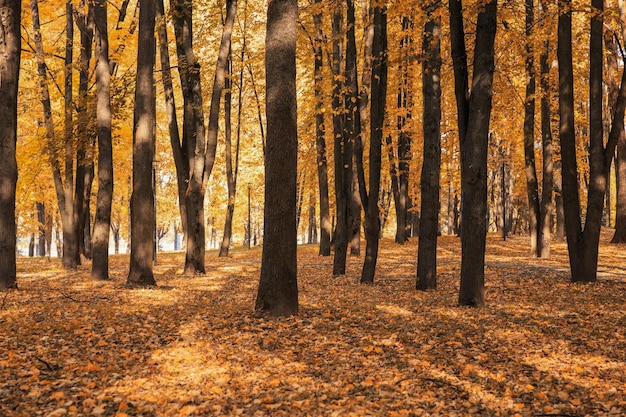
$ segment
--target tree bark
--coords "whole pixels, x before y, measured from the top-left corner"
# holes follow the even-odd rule
[[[133,190],[131,198],[131,240],[130,269],[126,284],[133,286],[149,286],[156,285],[153,272],[155,228],[155,212],[152,175],[155,150],[156,108],[153,70],[155,65],[156,43],[154,34],[156,7],[155,0],[142,0],[139,21],[139,41],[138,45],[133,138]]]
[[[51,103],[47,80],[47,74],[39,14],[38,0],[31,0],[30,4],[32,17],[41,99],[43,110],[46,135],[46,149],[52,170],[56,194],[62,221],[63,237],[62,264],[65,269],[75,269],[79,262],[78,246],[74,216],[73,197],[73,154],[70,158],[71,138],[65,137],[64,145],[65,145],[63,158],[65,175],[63,175],[59,156],[55,150],[55,134]],[[66,90],[68,80],[66,76]]]
[[[428,18],[424,28],[422,53],[424,58],[422,66],[423,119],[424,151],[421,178],[421,221],[419,231],[417,280],[417,290],[424,290],[437,289],[437,238],[439,230],[440,190],[441,140],[440,128],[441,116],[441,96],[440,79],[441,65],[440,42],[440,19],[432,14],[436,12],[437,2],[433,5],[429,5],[427,10]]]
[[[334,154],[336,217],[336,225],[333,235],[334,250],[333,271],[333,276],[345,275],[348,242],[349,236],[348,224],[349,218],[349,192],[350,184],[347,180],[352,171],[352,161],[350,143],[345,143],[344,126],[344,104],[342,74],[343,34],[343,9],[339,1],[334,7],[332,23],[333,33],[333,44],[332,63],[333,85],[332,105],[333,111]]]
[[[369,187],[367,199],[366,220],[366,253],[361,278],[361,283],[373,283],[375,274],[381,230],[380,215],[378,205],[380,188],[382,141],[386,102],[388,61],[387,48],[387,12],[384,2],[379,2],[374,7],[374,35],[372,53],[372,75],[371,98],[369,174]]]
[[[92,253],[93,257],[91,277],[97,280],[109,280],[108,267],[109,240],[111,217],[111,211],[113,192],[113,169],[111,127],[110,85],[110,72],[106,0],[96,0],[93,7],[96,47],[96,69],[97,103],[96,107],[97,117],[98,147],[98,189],[94,230],[92,238]]]
[[[21,9],[21,0],[0,0],[0,54],[3,58],[0,67],[0,112],[3,116],[0,125],[0,185],[0,244],[0,290],[17,287],[16,278],[16,254],[17,254],[15,205],[16,201],[16,187],[18,176],[16,156],[18,88],[20,69],[21,37],[20,29]]]
[[[189,159],[187,147],[181,141],[179,127],[176,112],[176,106],[173,86],[169,53],[166,17],[165,19],[163,0],[156,0],[156,19],[158,23],[157,30],[159,42],[159,52],[165,103],[170,141],[176,172],[179,208],[183,235],[187,237],[187,221],[186,192],[189,173]]]
[[[260,279],[255,308],[257,312],[265,313],[274,316],[286,316],[298,314],[297,262],[296,193],[298,138],[297,134],[296,67],[296,42],[298,9],[297,0],[272,0],[268,3],[266,42],[266,89],[267,151],[265,165],[265,182],[264,239]]]
[[[232,72],[232,62],[230,52],[226,69],[224,103],[225,148],[225,156],[228,198],[223,237],[220,247],[219,256],[223,257],[228,255],[232,234],[232,222],[234,213],[235,205],[237,181],[238,161],[239,148],[237,143],[235,150],[235,162],[233,168],[232,132],[231,117],[232,95],[232,84],[231,80]]]
[[[322,30],[322,15],[319,13],[313,16],[315,28],[314,55],[315,59],[314,64],[314,87],[316,115],[316,146],[319,193],[320,217],[320,234],[319,255],[324,256],[330,256],[331,242],[330,207],[329,200],[328,169],[326,151],[325,130],[323,106],[323,87],[322,82],[323,52],[322,48],[324,41],[324,36]],[[322,0],[317,0],[318,3]]]
[[[174,9],[173,20],[175,29],[178,64],[184,103],[183,110],[183,137],[182,146],[187,152],[189,170],[186,188],[186,216],[187,220],[186,251],[184,275],[205,274],[205,257],[204,190],[203,185],[205,169],[206,144],[202,95],[200,75],[200,65],[193,50],[192,2],[181,0],[173,0],[170,6]]]
[[[525,113],[523,130],[524,134],[524,143],[525,171],[529,212],[530,252],[532,256],[540,256],[541,250],[541,245],[539,240],[540,232],[540,222],[541,214],[535,158],[535,137],[534,133],[535,129],[535,106],[536,78],[534,64],[534,50],[532,36],[532,29],[535,23],[534,12],[534,0],[525,0],[526,17],[525,26],[526,43],[525,47],[526,95],[524,107]]]
[[[462,203],[461,244],[462,248],[461,277],[459,300],[459,305],[479,306],[484,304],[484,262],[487,226],[486,222],[487,208],[487,154],[492,95],[492,89],[494,65],[494,44],[496,29],[497,1],[493,0],[480,11],[477,22],[474,55],[474,68],[470,98],[467,129],[464,140],[461,144],[462,174]],[[458,56],[458,52],[454,51],[452,56]]]
[[[546,259],[550,257],[550,245],[552,229],[552,218],[554,209],[553,198],[553,193],[554,187],[552,137],[551,120],[551,102],[550,97],[552,90],[550,87],[549,62],[549,53],[550,47],[549,40],[545,39],[543,43],[543,48],[540,55],[541,123],[543,172],[539,231],[540,235],[538,242],[540,249],[539,256]],[[539,0],[539,6],[542,20],[547,13],[544,10],[544,0]]]

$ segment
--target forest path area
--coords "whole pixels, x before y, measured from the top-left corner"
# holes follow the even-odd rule
[[[63,271],[57,259],[18,259],[18,290],[0,293],[0,416],[189,416],[194,415],[295,416],[511,416],[560,415],[581,416],[626,415],[626,247],[608,244],[609,234],[604,234],[600,252],[599,281],[593,284],[570,284],[565,243],[553,243],[550,261],[528,257],[528,238],[515,236],[504,242],[496,236],[488,236],[486,266],[486,308],[457,307],[460,266],[460,240],[449,236],[439,238],[438,290],[431,292],[415,291],[416,239],[402,246],[383,239],[375,284],[361,285],[359,281],[363,258],[349,258],[346,277],[332,277],[332,257],[318,257],[316,246],[299,247],[300,314],[296,317],[277,319],[257,317],[253,311],[262,251],[235,249],[227,259],[208,253],[206,277],[182,278],[183,254],[160,253],[155,271],[157,288],[131,290],[125,286],[128,256],[111,256],[111,281],[93,282],[87,264],[72,272]]]

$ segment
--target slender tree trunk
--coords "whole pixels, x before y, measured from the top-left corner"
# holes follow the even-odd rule
[[[378,207],[380,187],[382,140],[385,115],[387,83],[388,60],[387,49],[387,13],[385,3],[376,3],[374,10],[374,36],[372,54],[372,77],[370,131],[369,186],[366,214],[366,253],[361,278],[361,283],[373,283],[375,274],[381,230],[380,214]]]
[[[93,113],[88,111],[88,105],[89,71],[93,40],[93,29],[91,7],[91,3],[86,13],[79,12],[75,20],[80,31],[81,44],[78,94],[76,135],[77,139],[76,156],[77,163],[76,167],[74,211],[79,251],[87,259],[91,257],[90,201],[91,191],[94,175],[94,149],[95,136],[90,128],[93,117]]]
[[[18,85],[20,70],[21,36],[20,32],[21,6],[21,0],[0,0],[0,54],[3,58],[3,63],[0,67],[0,112],[3,116],[0,125],[0,181],[3,185],[0,189],[0,290],[17,287],[16,278],[16,254],[17,254],[15,205],[16,201],[16,186],[18,177],[16,157],[17,127]]]
[[[65,269],[75,269],[78,264],[78,244],[76,236],[76,228],[74,224],[73,195],[73,165],[72,160],[67,160],[70,146],[66,137],[64,157],[65,163],[65,176],[62,177],[62,171],[58,156],[55,150],[55,135],[50,96],[47,81],[47,67],[45,61],[39,14],[38,0],[31,0],[30,4],[33,23],[34,38],[37,60],[38,72],[47,142],[46,151],[48,155],[52,170],[56,193],[62,220],[63,236],[62,264]],[[68,81],[66,76],[66,87]]]
[[[437,238],[439,230],[441,143],[440,125],[441,119],[441,96],[440,79],[441,65],[440,42],[440,23],[439,18],[434,16],[439,3],[427,6],[428,19],[424,28],[422,53],[424,58],[422,65],[423,119],[424,150],[421,180],[421,221],[419,233],[417,279],[417,289],[422,290],[437,289]]]
[[[359,91],[358,83],[357,54],[355,35],[355,9],[353,0],[347,0],[347,15],[345,79],[346,90],[345,103],[358,103]],[[350,152],[351,164],[351,170],[347,178],[349,185],[349,232],[351,256],[360,256],[361,201],[358,169],[363,167],[354,161],[354,152]],[[361,143],[361,119],[358,104],[347,106],[344,122],[345,143],[350,144],[349,149],[354,149],[356,142]]]
[[[316,147],[319,190],[320,218],[320,238],[319,255],[324,256],[329,256],[331,248],[331,235],[328,172],[326,152],[325,130],[323,106],[323,87],[322,82],[323,52],[322,48],[324,40],[322,29],[322,13],[313,15],[316,32],[314,46],[314,54],[315,58],[314,67],[314,88],[316,112]]]
[[[137,66],[133,139],[133,190],[131,198],[131,242],[130,269],[126,284],[133,286],[149,286],[156,285],[153,272],[154,254],[155,212],[152,175],[152,170],[155,152],[156,108],[153,70],[155,65],[156,43],[154,34],[156,7],[155,0],[142,0],[139,21],[139,45],[137,57]]]
[[[266,313],[273,316],[287,316],[297,314],[298,310],[297,265],[297,238],[295,201],[296,196],[297,158],[298,139],[297,134],[296,87],[296,43],[298,7],[296,0],[271,0],[268,5],[266,43],[266,88],[267,152],[265,164],[265,179],[264,240],[260,279],[255,308],[258,312]]]
[[[37,210],[38,232],[38,256],[45,257],[46,253],[46,228],[45,230],[46,215],[45,204],[42,202],[37,202],[36,205]]]
[[[552,218],[554,209],[553,198],[553,193],[554,187],[552,138],[550,94],[551,95],[549,68],[549,53],[550,47],[549,40],[545,39],[543,43],[543,47],[540,57],[541,120],[543,173],[539,231],[540,235],[538,240],[540,248],[539,256],[546,259],[550,257],[550,244],[552,228]],[[544,9],[544,0],[539,0],[541,19],[547,14]]]
[[[333,116],[334,152],[336,215],[336,225],[333,236],[334,248],[333,276],[345,275],[348,241],[349,197],[348,192],[350,184],[346,181],[347,176],[344,172],[351,172],[352,159],[349,155],[349,144],[345,142],[344,127],[344,107],[342,73],[343,36],[343,9],[340,3],[335,3],[332,22],[333,32],[333,52],[332,56],[333,90],[332,102]]]
[[[526,82],[526,89],[524,127],[524,143],[525,171],[529,212],[530,252],[532,256],[540,256],[541,250],[541,245],[539,240],[540,232],[540,206],[535,158],[535,137],[534,133],[535,121],[535,103],[536,81],[534,63],[534,51],[532,35],[532,29],[535,23],[534,12],[534,0],[525,0],[526,20],[525,26],[526,36],[526,53],[525,64],[527,84]]]
[[[228,255],[232,234],[232,222],[234,213],[236,196],[237,176],[237,163],[235,163],[235,168],[233,168],[232,134],[231,119],[232,93],[232,84],[231,80],[232,72],[232,61],[229,53],[228,63],[226,69],[224,103],[225,148],[226,171],[228,195],[228,199],[223,236],[220,248],[219,256],[224,257]],[[235,151],[236,155],[234,159],[238,160],[238,154],[239,150],[237,145]]]
[[[193,50],[192,2],[181,0],[172,0],[171,6],[174,10],[173,19],[175,29],[178,64],[184,103],[183,112],[183,137],[182,146],[188,158],[189,173],[187,179],[186,192],[187,230],[186,241],[186,253],[184,275],[205,274],[205,257],[204,190],[203,185],[205,169],[206,142],[200,72],[200,65]]]
[[[180,216],[184,236],[187,236],[187,221],[186,192],[189,175],[189,162],[188,149],[181,141],[179,127],[176,112],[176,106],[173,86],[169,53],[166,17],[165,19],[163,0],[156,0],[157,13],[156,18],[158,23],[157,30],[159,42],[159,52],[165,103],[165,108],[167,117],[171,148],[176,170],[178,197]]]
[[[461,277],[459,300],[460,305],[480,306],[484,304],[484,260],[486,243],[487,189],[487,155],[490,115],[491,111],[494,62],[494,44],[496,29],[497,1],[493,0],[480,11],[477,22],[474,55],[474,70],[470,97],[467,129],[465,139],[461,143],[462,175],[462,203],[461,244],[462,248]],[[453,51],[453,56],[458,56],[458,52]]]
[[[92,279],[105,280],[109,278],[108,270],[109,237],[111,218],[111,211],[113,192],[113,168],[111,130],[110,83],[110,74],[107,20],[107,11],[106,0],[96,0],[93,7],[93,11],[96,40],[96,54],[97,114],[98,146],[98,189],[96,213],[93,237],[93,249]]]

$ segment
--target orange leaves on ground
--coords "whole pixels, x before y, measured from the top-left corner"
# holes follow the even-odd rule
[[[490,237],[486,262],[487,308],[473,309],[456,307],[460,261],[458,238],[440,238],[439,290],[425,293],[415,292],[415,242],[401,247],[383,240],[376,284],[365,286],[358,284],[363,259],[349,258],[346,277],[331,277],[331,258],[319,258],[315,247],[300,247],[299,264],[300,316],[274,320],[255,316],[252,312],[260,263],[260,251],[234,252],[230,259],[207,257],[208,276],[191,279],[172,275],[182,263],[181,255],[161,254],[156,272],[159,288],[133,291],[124,287],[126,257],[113,257],[110,282],[92,283],[87,266],[69,275],[62,272],[54,262],[21,261],[20,290],[8,293],[0,314],[0,415],[30,416],[39,413],[51,417],[70,415],[136,416],[262,415],[415,416],[445,415],[530,416],[535,414],[618,415],[626,413],[626,343],[623,330],[626,317],[623,301],[626,285],[617,265],[626,265],[623,248],[602,247],[599,283],[585,286],[570,284],[563,244],[553,245],[553,260],[527,259],[526,238],[513,238],[505,243]]]

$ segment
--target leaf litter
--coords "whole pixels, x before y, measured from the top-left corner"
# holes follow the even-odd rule
[[[332,277],[332,257],[318,257],[316,246],[299,247],[300,315],[276,320],[257,316],[253,311],[261,257],[261,249],[235,250],[229,258],[207,257],[207,276],[182,278],[183,254],[160,254],[155,271],[158,287],[149,289],[128,289],[125,284],[128,257],[111,256],[111,281],[91,282],[87,265],[74,272],[62,271],[57,260],[19,259],[18,288],[3,295],[0,311],[0,415],[13,416],[266,416],[540,416],[617,416],[626,414],[626,319],[624,270],[626,253],[623,246],[602,244],[598,282],[590,285],[570,284],[565,244],[553,243],[551,260],[528,258],[527,238],[517,236],[505,241],[489,236],[486,263],[487,307],[475,309],[456,306],[460,265],[459,238],[443,236],[439,239],[438,291],[420,292],[415,291],[416,241],[400,246],[386,240],[382,242],[376,281],[374,285],[359,285],[362,258],[349,258],[346,277]]]

